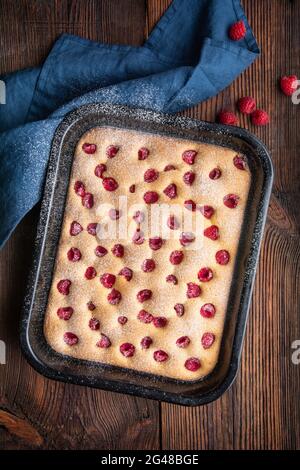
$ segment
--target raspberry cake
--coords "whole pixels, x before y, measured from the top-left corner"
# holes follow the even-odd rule
[[[129,130],[101,127],[92,129],[82,137],[76,148],[66,203],[64,218],[45,318],[44,330],[47,341],[54,350],[65,355],[181,380],[196,380],[209,374],[217,364],[235,261],[251,178],[246,157],[227,148]],[[172,237],[165,237],[160,233],[148,234],[143,229],[145,222],[150,226],[154,216],[148,208],[164,204],[170,208],[168,217],[157,224],[160,230],[168,229]],[[128,236],[120,235],[120,231],[110,238],[101,238],[98,229],[112,222],[117,226],[128,223]],[[176,215],[175,206],[190,214],[190,222],[198,224],[195,232],[184,232],[181,218]],[[126,196],[128,210],[120,207],[120,196]]]

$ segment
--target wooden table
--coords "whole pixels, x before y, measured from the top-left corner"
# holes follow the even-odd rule
[[[281,449],[300,449],[300,365],[292,364],[292,342],[300,338],[299,289],[300,271],[299,210],[300,105],[296,106],[278,90],[277,79],[281,74],[300,72],[300,0],[243,0],[246,12],[263,52],[254,65],[218,96],[190,110],[185,114],[201,119],[214,121],[217,110],[224,106],[232,106],[239,97],[246,94],[253,95],[261,106],[271,113],[271,124],[266,128],[252,128],[247,118],[241,118],[241,125],[254,131],[268,146],[273,157],[276,176],[256,282],[240,370],[235,384],[221,399],[205,407],[188,408],[50,381],[37,374],[22,357],[18,342],[18,324],[27,273],[30,265],[38,211],[37,207],[25,218],[1,253],[0,290],[0,338],[7,344],[7,365],[0,365],[0,447],[8,449]],[[0,72],[7,72],[39,64],[46,56],[58,34],[68,32],[102,42],[140,45],[170,2],[165,0],[0,0]]]

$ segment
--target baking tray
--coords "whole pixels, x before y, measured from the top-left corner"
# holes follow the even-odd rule
[[[254,136],[244,129],[214,124],[174,115],[167,115],[147,110],[99,103],[80,107],[66,116],[57,129],[53,139],[39,221],[33,263],[29,278],[27,292],[24,303],[21,327],[21,345],[26,358],[37,371],[46,376],[53,379],[185,405],[201,405],[213,401],[222,395],[234,381],[238,368],[259,252],[273,180],[273,169],[269,154],[264,145]],[[106,126],[138,130],[178,138],[198,141],[230,148],[247,156],[251,175],[251,184],[241,234],[230,293],[219,357],[216,367],[210,374],[200,380],[190,381],[175,380],[114,366],[74,358],[57,353],[47,344],[43,331],[44,316],[47,304],[61,228],[73,157],[77,143],[83,134],[95,126]]]

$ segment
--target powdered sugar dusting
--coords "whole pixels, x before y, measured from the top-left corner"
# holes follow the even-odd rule
[[[250,182],[250,172],[237,170],[232,163],[235,152],[229,149],[201,143],[133,131],[111,128],[95,128],[88,132],[78,143],[72,171],[63,227],[46,317],[45,332],[51,346],[59,352],[81,358],[132,368],[138,370],[180,379],[191,380],[207,375],[213,368],[217,361],[234,265]],[[216,241],[201,237],[202,243],[200,249],[185,250],[184,262],[178,266],[171,265],[168,258],[171,251],[182,248],[177,239],[168,239],[160,250],[153,252],[147,242],[139,246],[132,244],[131,239],[119,240],[98,240],[84,231],[74,238],[69,236],[69,227],[72,220],[77,220],[85,229],[90,222],[96,222],[104,216],[96,210],[103,201],[115,207],[121,194],[129,197],[129,205],[143,203],[142,196],[150,187],[160,194],[160,202],[169,202],[162,190],[171,182],[178,186],[178,197],[174,202],[181,204],[188,199],[193,199],[199,205],[207,204],[215,207],[215,213],[211,220],[202,218],[201,234],[204,228],[212,224],[219,225],[221,237]],[[122,276],[117,277],[116,287],[122,294],[122,301],[116,306],[109,305],[106,298],[109,291],[100,285],[99,276],[105,272],[118,273],[125,265],[133,270],[133,279],[129,282]],[[204,266],[210,266],[214,274],[213,280],[208,283],[201,283],[202,291],[201,297],[194,299],[186,299],[186,282],[197,282],[197,271]],[[88,323],[91,314],[85,305],[90,299],[97,305],[92,315],[100,320],[100,330],[111,339],[112,345],[109,349],[100,349],[95,346],[99,333],[89,330]],[[119,189],[112,193],[104,191],[100,179],[94,176],[94,168],[99,162],[107,165],[107,173],[118,181]],[[140,308],[145,308],[155,315],[164,316],[168,319],[168,326],[160,329],[137,321],[137,314]],[[89,210],[82,207],[80,197],[74,193],[73,186],[76,180],[82,180],[88,190],[94,194],[95,206]],[[68,322],[62,322],[56,315],[57,307],[73,305],[75,313]],[[218,311],[214,319],[202,318],[199,313],[200,306],[208,302],[213,303]],[[118,345],[127,341],[136,345],[136,354],[130,360],[120,354]],[[202,366],[195,374],[183,368],[186,357],[195,356],[200,358]],[[70,349],[61,339],[65,330],[76,332],[80,339],[79,344]],[[226,266],[219,266],[215,260],[215,251],[226,248],[231,254],[231,262]],[[190,167],[180,159],[182,152],[189,148],[197,150],[198,154],[195,165]],[[223,195],[234,192],[239,195],[240,199],[237,209],[227,209],[223,203]],[[59,279],[70,279],[72,283],[69,296],[63,297],[57,292],[56,285]],[[82,259],[75,265],[67,261],[66,253],[71,246],[79,248],[83,254]],[[154,297],[143,306],[136,301],[136,293],[143,288],[151,289]],[[208,331],[215,334],[216,340],[211,349],[204,350],[201,345],[201,336]],[[143,181],[143,173],[150,167],[156,168],[160,174],[158,180],[150,184]],[[157,264],[154,273],[144,273],[141,269],[142,259],[153,258]],[[169,353],[169,360],[162,363],[153,362],[153,350],[162,349]],[[126,248],[124,258],[116,258],[110,252],[112,245],[118,241]],[[197,175],[193,186],[186,186],[182,180],[183,173],[192,168]],[[97,143],[97,153],[88,156],[80,149],[84,141]],[[176,346],[177,338],[185,335],[191,337],[191,343],[185,350]],[[217,165],[222,169],[222,177],[214,182],[208,177],[209,171]],[[117,145],[120,149],[116,157],[108,160],[105,151],[109,144]],[[95,266],[97,277],[89,282],[84,279],[84,271],[89,266]],[[138,149],[143,146],[150,148],[149,158],[141,162],[137,160]],[[108,255],[98,259],[93,252],[98,243],[108,248]],[[154,341],[148,350],[142,350],[139,345],[143,336],[150,336]],[[185,304],[185,316],[177,317],[173,307],[177,302]],[[176,274],[179,285],[166,284],[165,279],[168,274]],[[119,315],[128,316],[128,322],[121,326],[117,320]],[[162,171],[167,164],[173,164],[177,169],[169,172]],[[132,194],[127,190],[131,184],[136,184],[136,192]],[[168,118],[158,114],[159,120],[168,125]],[[145,118],[142,111],[135,111],[135,115]],[[185,123],[179,116],[176,123]]]

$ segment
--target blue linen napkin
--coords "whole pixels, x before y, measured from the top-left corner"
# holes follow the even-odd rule
[[[1,209],[0,246],[4,244],[16,226],[25,215],[40,199],[52,140],[55,130],[65,115],[78,106],[91,103],[104,102],[123,104],[172,113],[194,105],[216,94],[230,84],[259,54],[258,47],[239,0],[174,0],[142,47],[121,46],[102,44],[66,34],[58,39],[42,67],[28,69],[0,77],[6,83],[6,105],[0,105],[0,205]],[[244,20],[247,30],[245,38],[237,42],[231,41],[228,36],[229,25],[239,20]]]

